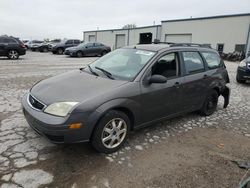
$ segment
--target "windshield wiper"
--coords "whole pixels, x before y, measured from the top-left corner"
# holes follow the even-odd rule
[[[102,68],[95,66],[95,68],[103,72],[108,78],[113,79],[114,79],[112,76],[112,74],[106,70]]]
[[[92,74],[96,76],[99,76],[95,71],[94,72],[90,65],[87,65],[87,66]]]

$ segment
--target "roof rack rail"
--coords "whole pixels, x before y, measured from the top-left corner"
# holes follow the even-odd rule
[[[171,47],[175,47],[179,46],[188,47],[201,47],[208,48],[212,48],[211,45],[212,44],[205,44],[191,43],[174,43],[169,46]]]
[[[154,44],[170,44],[168,45],[172,44],[176,44],[175,43],[171,42],[161,42],[160,40],[156,39],[151,43]]]
[[[206,44],[190,43],[182,43],[166,42],[162,42],[156,39],[155,39],[153,43],[154,44],[167,44],[171,46],[169,47],[176,47],[180,46],[187,47],[201,47],[208,48],[212,48],[211,45],[212,44]]]

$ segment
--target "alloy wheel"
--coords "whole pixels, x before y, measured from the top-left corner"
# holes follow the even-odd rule
[[[115,148],[121,144],[125,138],[127,133],[127,125],[125,121],[123,119],[119,118],[115,118],[111,120],[104,126],[102,134],[102,142],[105,147],[110,149]]]
[[[10,59],[17,59],[18,57],[18,52],[16,50],[12,50],[8,52],[10,53],[8,54]]]

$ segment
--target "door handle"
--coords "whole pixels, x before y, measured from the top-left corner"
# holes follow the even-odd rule
[[[208,77],[209,76],[205,74],[203,77],[203,79],[207,79]]]
[[[178,82],[177,81],[174,85],[174,87],[179,88],[180,87],[180,83]]]

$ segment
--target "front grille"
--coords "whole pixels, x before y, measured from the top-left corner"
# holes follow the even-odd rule
[[[39,110],[43,110],[45,106],[44,104],[43,104],[31,95],[29,93],[28,100],[30,105],[34,108]]]
[[[46,137],[53,142],[59,142],[57,143],[64,142],[64,136],[60,136],[52,135],[45,134]]]

